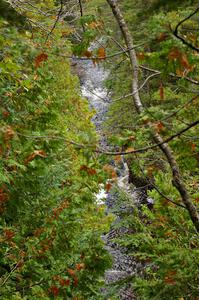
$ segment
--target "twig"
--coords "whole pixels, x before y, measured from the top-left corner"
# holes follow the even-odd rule
[[[182,41],[182,43],[186,45],[193,50],[194,50],[198,52],[199,52],[199,48],[198,48],[191,43],[186,40],[181,36],[178,34],[178,30],[181,25],[186,21],[196,14],[198,11],[199,13],[199,6],[197,9],[188,16],[179,22],[176,26],[174,31],[172,32],[174,36]]]
[[[53,32],[60,18],[63,8],[63,0],[60,0],[60,8],[55,21],[53,26],[50,31],[47,35],[45,40],[45,44],[46,44],[50,36]]]
[[[174,73],[169,73],[169,76],[174,77],[180,79],[184,79],[194,84],[199,85],[199,81],[196,80],[192,78],[185,76],[181,76],[173,74]],[[156,73],[159,72],[161,74],[162,72],[158,70],[147,67],[143,65],[139,65],[139,68],[145,70]]]
[[[122,98],[126,98],[130,96],[134,96],[137,92],[141,90],[151,78],[161,74],[160,72],[155,72],[157,73],[152,74],[146,78],[146,79],[139,88],[132,93],[125,96],[117,99],[115,100],[112,101],[114,102],[124,99]]]
[[[177,206],[181,207],[187,210],[187,208],[185,206],[178,203],[169,198],[164,194],[160,191],[158,187],[152,183],[151,184],[156,191],[163,197],[168,201],[172,203]]]
[[[2,283],[1,286],[3,286],[7,281],[15,270],[16,270],[20,263],[21,263],[22,259],[21,258],[9,273],[5,279]]]
[[[184,104],[178,109],[169,115],[162,119],[160,120],[163,121],[164,121],[172,117],[182,110],[184,108],[195,100],[199,97],[199,95],[197,95]]]
[[[177,206],[181,207],[185,209],[188,209],[185,206],[178,203],[169,198],[159,190],[159,188],[148,178],[144,172],[143,168],[140,163],[138,158],[137,157],[138,164],[140,169],[142,173],[142,174],[148,183],[148,186],[152,186],[158,193],[168,201],[176,205]]]
[[[83,10],[82,1],[80,0],[78,0],[79,4],[80,12],[81,17],[83,17]],[[82,24],[82,28],[85,33],[85,28],[84,24]]]

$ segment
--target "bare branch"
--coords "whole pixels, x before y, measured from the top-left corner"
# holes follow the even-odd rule
[[[197,9],[188,16],[179,22],[176,26],[174,31],[172,32],[175,37],[182,41],[182,43],[186,45],[193,50],[197,51],[198,52],[199,52],[199,48],[198,48],[186,40],[181,36],[179,35],[178,30],[181,25],[186,21],[196,14],[197,13],[199,12],[199,6]]]
[[[78,148],[84,148],[86,149],[91,148],[92,151],[98,153],[115,156],[116,155],[126,155],[139,153],[143,153],[147,151],[161,146],[171,141],[177,137],[178,137],[187,131],[191,128],[198,125],[199,124],[199,120],[196,121],[190,124],[185,128],[171,136],[164,140],[156,144],[154,144],[150,146],[145,147],[129,151],[113,152],[109,151],[105,151],[98,148],[96,150],[96,145],[85,144],[81,144],[71,140],[67,140],[66,138],[57,136],[44,136],[30,135],[24,134],[17,132],[16,131],[17,135],[22,136],[28,138],[38,139],[55,140],[60,140],[73,145],[77,147]]]
[[[53,32],[56,27],[57,23],[58,23],[61,16],[61,15],[63,8],[63,0],[60,0],[60,8],[55,21],[53,26],[47,36],[46,37],[45,42],[46,44],[50,36]]]

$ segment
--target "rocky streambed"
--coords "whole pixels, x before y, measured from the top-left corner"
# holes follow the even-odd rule
[[[105,243],[105,246],[111,255],[113,260],[113,264],[111,269],[106,271],[105,277],[106,287],[103,291],[105,300],[109,298],[109,293],[113,286],[122,281],[122,285],[118,289],[118,298],[124,300],[135,300],[136,297],[129,283],[125,283],[125,279],[129,278],[143,268],[143,267],[140,263],[136,261],[135,257],[128,255],[127,249],[118,245],[118,244],[114,242],[114,239],[128,233],[130,229],[126,228],[123,226],[114,226],[119,224],[123,217],[124,213],[131,213],[135,203],[139,201],[139,194],[131,184],[129,184],[129,172],[127,164],[122,160],[119,166],[113,166],[118,169],[116,170],[119,175],[116,185],[116,190],[122,191],[129,200],[128,203],[122,204],[118,204],[118,192],[112,192],[107,194],[102,188],[101,192],[96,196],[98,204],[105,203],[107,207],[107,212],[112,212],[115,216],[115,220],[109,232],[102,237]],[[80,79],[82,95],[87,98],[92,109],[96,111],[93,121],[96,127],[96,130],[100,138],[100,147],[104,149],[109,148],[107,141],[103,133],[102,126],[103,123],[106,119],[106,115],[109,106],[110,100],[108,92],[104,85],[104,81],[108,78],[109,72],[101,65],[94,65],[92,61],[86,60],[77,60],[72,62],[76,73]]]

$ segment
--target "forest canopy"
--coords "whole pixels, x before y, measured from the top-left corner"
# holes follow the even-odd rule
[[[120,289],[131,286],[132,293],[128,299],[152,300],[199,300],[198,256],[199,252],[199,145],[198,141],[199,73],[198,69],[199,51],[199,12],[198,1],[128,0],[94,0],[46,1],[0,0],[0,166],[0,295],[1,299],[72,299],[115,300],[120,299]],[[81,79],[74,72],[74,68],[80,61],[91,61],[94,68],[103,67],[109,74],[104,83],[109,98],[108,109],[101,131],[97,133],[93,118],[95,112],[81,93]],[[141,268],[123,279],[105,287],[105,272],[111,268],[111,258],[104,244],[102,237],[107,231],[112,230],[128,229],[124,233],[112,238],[112,243],[120,246]],[[120,212],[119,217],[103,205],[97,205],[96,196],[102,185],[110,197],[117,197],[117,208],[130,205],[132,209],[127,212]],[[118,184],[122,162],[128,166],[128,184],[139,199],[133,202]],[[108,144],[104,145],[100,142],[102,136]],[[147,202],[149,198],[153,200],[151,206]],[[94,95],[107,103],[102,96]]]

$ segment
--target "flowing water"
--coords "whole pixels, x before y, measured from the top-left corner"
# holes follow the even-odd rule
[[[104,289],[105,297],[108,297],[110,283],[115,283],[119,280],[124,279],[136,273],[138,269],[142,267],[133,257],[128,255],[126,249],[120,246],[113,241],[113,239],[128,232],[129,229],[122,227],[115,229],[114,225],[121,221],[122,212],[127,211],[131,212],[133,205],[136,201],[137,195],[133,188],[128,182],[129,171],[127,165],[122,159],[119,168],[117,166],[118,179],[116,184],[118,189],[124,193],[129,198],[129,205],[118,205],[118,193],[106,193],[102,186],[100,191],[96,196],[97,202],[99,205],[105,203],[107,207],[107,211],[115,213],[115,220],[113,225],[109,232],[102,237],[105,243],[107,249],[112,256],[113,260],[112,270],[107,270],[105,276],[106,288]],[[96,111],[93,121],[96,127],[96,130],[99,135],[100,141],[100,147],[104,149],[108,149],[107,141],[103,132],[102,124],[106,119],[106,115],[109,106],[110,100],[107,89],[105,88],[104,83],[110,73],[104,69],[102,65],[94,65],[92,61],[79,61],[75,63],[76,72],[80,78],[82,95],[87,98],[92,109]],[[132,300],[136,298],[129,284],[124,284],[122,288],[119,289],[119,297],[123,300]]]

